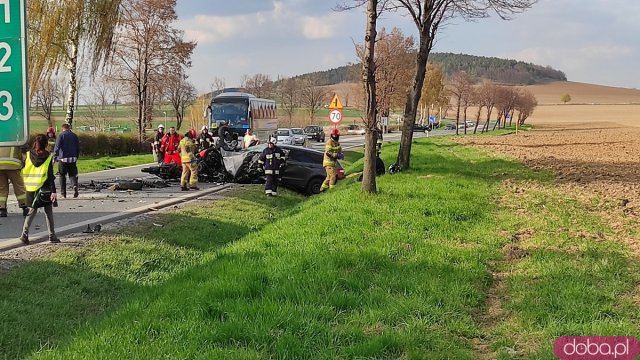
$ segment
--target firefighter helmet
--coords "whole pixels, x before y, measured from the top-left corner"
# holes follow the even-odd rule
[[[163,124],[159,124],[158,127],[158,129],[164,129],[165,128]]]
[[[50,133],[55,135],[55,129],[53,127],[49,127],[47,130],[47,134],[49,134]]]
[[[337,141],[339,139],[340,133],[338,129],[337,128],[333,128],[330,133],[330,137],[335,140]]]
[[[191,139],[195,139],[197,135],[195,129],[191,128],[188,132],[188,134]]]

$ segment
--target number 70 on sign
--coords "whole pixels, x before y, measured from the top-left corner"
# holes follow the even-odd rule
[[[340,123],[343,117],[343,114],[341,110],[336,109],[329,111],[329,119],[332,124],[336,125]]]

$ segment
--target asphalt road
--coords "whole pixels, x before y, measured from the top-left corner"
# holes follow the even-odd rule
[[[219,184],[200,184],[201,191],[180,192],[179,183],[171,183],[168,188],[145,188],[141,191],[117,191],[105,189],[97,190],[81,186],[80,196],[76,199],[70,197],[59,200],[59,206],[54,209],[54,219],[56,231],[64,241],[64,234],[84,231],[88,224],[92,227],[99,223],[103,224],[149,211],[158,208],[189,200],[206,193],[212,193],[222,188]],[[8,205],[9,217],[0,219],[0,249],[17,246],[24,219],[11,190]],[[80,175],[79,179],[81,185],[89,183],[93,181],[97,183],[140,178],[157,180],[159,178],[140,172],[142,168],[154,164],[147,164],[138,166],[102,171]],[[30,236],[31,241],[46,240],[47,235],[46,223],[43,211],[39,211],[31,227]],[[347,135],[340,138],[343,149],[357,148],[363,145],[364,136],[351,136]],[[428,134],[415,132],[414,139],[429,136],[453,135],[456,131],[436,130]],[[401,133],[384,134],[384,141],[399,141]],[[325,144],[312,142],[309,147],[319,150],[323,150]]]
[[[92,180],[96,182],[108,182],[118,179],[123,180],[127,179],[144,178],[155,180],[159,178],[141,172],[140,169],[149,165],[130,167],[85,174],[81,174],[79,178],[81,186],[80,195],[76,200],[70,196],[65,199],[60,199],[58,207],[54,208],[54,221],[57,234],[64,240],[64,234],[84,231],[88,224],[92,227],[99,223],[103,224],[181,202],[190,200],[195,197],[214,192],[222,188],[221,184],[200,184],[201,191],[194,191],[182,192],[178,183],[169,183],[170,187],[162,188],[144,188],[140,191],[117,191],[106,189],[99,190],[85,187]],[[20,236],[24,219],[12,193],[9,198],[8,206],[9,216],[5,218],[0,218],[0,249],[14,246],[18,243],[16,239]],[[39,211],[31,227],[30,234],[30,241],[47,240],[47,229],[43,211]],[[56,185],[60,184],[56,179]]]

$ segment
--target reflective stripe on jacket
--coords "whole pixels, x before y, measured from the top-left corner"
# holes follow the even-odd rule
[[[342,151],[340,144],[336,141],[330,138],[326,143],[325,147],[325,151],[323,161],[323,166],[328,166],[330,165],[335,166],[335,163],[339,155]]]
[[[195,150],[195,145],[193,141],[189,138],[185,137],[180,141],[179,145],[181,154],[181,159],[182,163],[189,163],[195,160],[194,152]]]
[[[285,153],[278,147],[274,145],[273,149],[268,147],[264,149],[258,160],[259,165],[263,167],[266,175],[280,174],[280,168],[284,163],[286,159]]]
[[[22,171],[22,174],[24,179],[25,187],[27,192],[34,192],[41,188],[47,179],[47,175],[50,163],[51,163],[53,156],[49,155],[45,162],[39,166],[36,167],[31,160],[31,154],[27,153],[26,161],[25,162],[25,166]]]
[[[23,167],[22,157],[22,153],[18,147],[0,147],[0,170],[19,170]]]

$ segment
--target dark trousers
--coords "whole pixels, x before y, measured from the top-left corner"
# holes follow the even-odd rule
[[[59,162],[60,184],[61,189],[60,190],[64,197],[66,194],[66,176],[68,175],[73,187],[77,188],[78,184],[78,171],[76,162],[68,163],[63,162]]]
[[[278,179],[277,175],[270,174],[266,174],[268,175],[265,175],[266,180],[265,187],[265,193],[267,194],[271,194],[276,195],[277,193]]]

